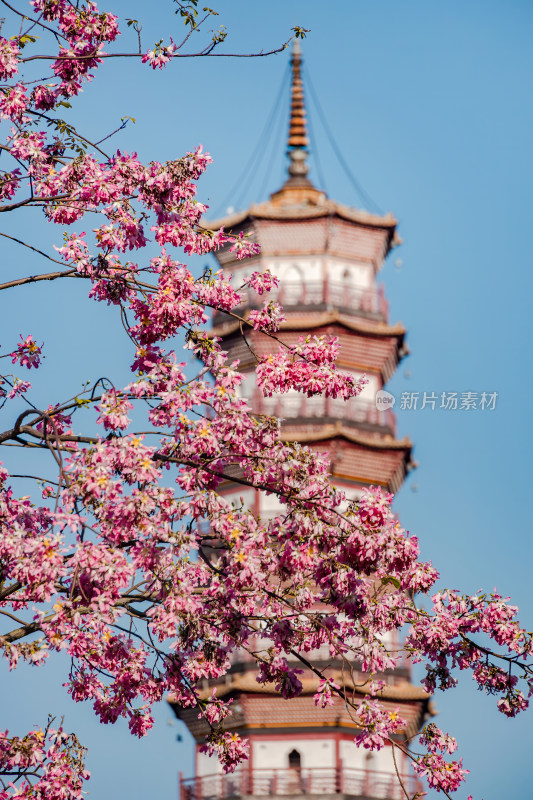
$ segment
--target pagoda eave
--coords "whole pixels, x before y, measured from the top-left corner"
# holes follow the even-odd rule
[[[357,731],[359,727],[341,696],[335,696],[332,704],[317,715],[314,697],[318,687],[318,679],[302,678],[302,693],[288,702],[272,685],[264,686],[257,683],[254,672],[246,672],[236,676],[227,684],[217,687],[217,697],[233,698],[235,710],[231,718],[224,722],[224,727],[240,731],[247,736],[267,730],[272,733],[290,730],[293,736],[299,731],[318,732],[326,728],[342,731]],[[403,717],[406,723],[405,727],[397,732],[400,739],[414,735],[427,717],[434,714],[430,695],[421,688],[406,681],[396,685],[389,685],[376,695],[380,700],[380,706],[391,714],[397,709],[397,704],[401,703]],[[210,729],[205,719],[199,719],[197,710],[182,707],[169,698],[170,703],[176,716],[184,721],[197,741],[201,742]],[[357,704],[369,695],[368,689],[349,680],[342,680],[340,671],[332,677]],[[199,697],[206,699],[212,694],[213,686],[199,690]]]
[[[201,219],[201,226],[207,230],[218,230],[223,227],[228,230],[237,226],[242,227],[245,222],[251,223],[257,219],[288,221],[301,220],[320,217],[335,216],[345,220],[367,226],[388,229],[394,232],[397,226],[398,222],[392,213],[381,215],[375,214],[362,209],[356,209],[326,198],[325,194],[315,189],[317,193],[317,202],[313,203],[285,205],[271,202],[252,204],[249,209],[234,213],[215,220]]]
[[[379,486],[392,493],[396,493],[407,475],[417,466],[412,457],[412,445],[409,439],[397,440],[389,436],[374,439],[347,428],[339,423],[324,425],[322,430],[311,430],[293,425],[289,426],[282,425],[281,438],[285,441],[306,445],[316,451],[328,453],[332,478],[347,487],[366,488],[373,486]],[[235,483],[242,475],[239,464],[226,468],[227,478],[219,485],[219,493],[223,494],[235,492]]]
[[[280,324],[279,330],[308,330],[312,327],[320,327],[336,323],[352,331],[365,335],[383,337],[396,337],[402,340],[407,332],[401,321],[392,325],[379,321],[369,321],[341,314],[334,309],[316,315],[310,319],[310,313],[299,317],[293,312],[287,312],[291,316]],[[228,321],[216,326],[211,329],[213,335],[223,338],[239,330],[242,324],[241,320],[229,318]],[[244,314],[243,319],[247,318],[248,314]]]
[[[320,432],[316,431],[308,432],[304,430],[299,431],[295,430],[291,430],[291,435],[290,440],[299,443],[303,443],[326,440],[333,438],[343,438],[348,441],[371,449],[380,450],[393,450],[404,451],[410,455],[413,445],[408,437],[398,440],[391,436],[375,438],[361,435],[346,427],[341,423],[327,425],[322,425]]]
[[[407,474],[416,467],[412,457],[412,444],[408,439],[398,440],[388,436],[374,439],[348,429],[340,423],[333,425],[325,425],[323,431],[300,430],[282,431],[282,436],[288,441],[304,444],[315,450],[327,452],[330,457],[332,478],[347,485],[368,488],[374,486],[379,486],[395,494],[404,481]]]
[[[248,669],[243,672],[236,672],[231,674],[231,678],[227,683],[217,686],[217,697],[222,697],[239,692],[248,692],[255,694],[271,695],[282,698],[281,694],[275,688],[273,684],[261,684],[257,682],[255,669]],[[400,701],[429,701],[432,696],[421,687],[406,680],[397,683],[387,684],[373,695],[383,700]],[[343,689],[357,695],[366,696],[372,694],[369,687],[370,682],[367,674],[359,673],[361,682],[355,682],[341,668],[327,673],[329,677]],[[315,675],[302,676],[300,680],[302,687],[301,696],[314,695],[319,687],[320,679]],[[200,700],[207,700],[212,694],[213,686],[210,684],[197,690],[197,694]],[[171,695],[169,702],[174,702]]]
[[[281,344],[288,346],[296,345],[304,332],[310,335],[330,337],[337,337],[340,349],[337,365],[340,369],[355,370],[361,373],[379,375],[384,384],[389,380],[394,370],[405,354],[403,325],[391,326],[384,323],[367,324],[365,320],[342,317],[335,312],[322,314],[309,312],[306,325],[303,318],[289,319],[281,325],[278,335],[279,343],[259,331],[250,330],[246,333],[247,345],[241,334],[241,322],[232,320],[211,330],[213,334],[221,339],[225,349],[231,351],[233,360],[238,358],[241,370],[255,368],[257,357],[264,358],[277,352]]]

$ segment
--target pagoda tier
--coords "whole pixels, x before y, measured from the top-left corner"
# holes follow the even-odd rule
[[[226,728],[233,731],[238,730],[247,738],[255,733],[268,730],[272,733],[284,733],[288,726],[292,732],[316,732],[326,728],[333,728],[348,733],[351,743],[358,726],[343,699],[335,695],[331,704],[318,713],[313,697],[319,686],[318,677],[312,676],[302,679],[302,694],[288,701],[268,687],[260,686],[255,679],[255,664],[250,671],[232,673],[229,681],[217,688],[217,697],[234,699],[233,715],[226,722]],[[393,682],[378,693],[381,705],[387,712],[393,713],[400,702],[402,706],[402,717],[408,725],[398,733],[398,740],[415,735],[426,715],[431,713],[431,698],[423,689],[396,675]],[[199,717],[197,710],[176,707],[176,714],[187,723],[189,730],[200,744],[211,731],[204,717]],[[356,675],[360,682],[355,683],[340,671],[328,670],[328,676],[337,683],[356,700],[368,695],[363,688],[369,677],[362,674]],[[214,684],[206,683],[206,688],[198,693],[203,700],[209,698]]]
[[[360,395],[346,402],[321,396],[307,397],[295,391],[264,398],[256,387],[256,359],[278,351],[280,344],[275,339],[245,326],[229,314],[215,313],[212,330],[245,377],[241,389],[255,414],[275,416],[282,420],[281,433],[285,441],[302,443],[329,456],[332,482],[355,499],[365,487],[378,486],[397,492],[412,465],[410,440],[396,438],[396,422],[391,407],[385,410],[375,401],[406,351],[404,326],[389,323],[387,301],[375,278],[396,240],[396,221],[391,214],[380,216],[333,202],[307,179],[307,139],[299,47],[294,48],[291,62],[293,70],[288,148],[289,178],[270,200],[214,222],[203,222],[206,229],[242,233],[260,246],[260,255],[240,262],[226,245],[216,255],[224,273],[233,275],[233,285],[239,288],[252,273],[268,270],[279,279],[279,286],[265,297],[243,289],[241,307],[236,310],[241,318],[272,299],[282,303],[285,318],[276,337],[288,346],[307,336],[337,337],[340,344],[337,367],[369,381]],[[375,753],[355,747],[356,712],[337,695],[326,709],[317,708],[313,699],[319,680],[308,667],[302,677],[303,694],[287,701],[272,687],[256,683],[257,665],[246,652],[234,652],[230,673],[218,681],[204,681],[200,688],[201,697],[208,698],[215,687],[219,696],[233,699],[233,714],[224,721],[228,730],[245,736],[250,742],[250,759],[233,775],[223,775],[219,763],[203,754],[201,745],[208,730],[196,711],[172,705],[177,716],[184,720],[197,742],[195,778],[180,780],[181,800],[205,800],[232,797],[249,799],[266,795],[357,800],[405,798],[419,791],[404,754],[389,744]],[[398,734],[399,743],[416,734],[431,709],[428,694],[411,684],[407,660],[393,669],[375,677],[385,682],[379,698],[385,710],[398,713],[407,725]],[[356,663],[341,665],[326,651],[307,654],[316,668],[323,669],[344,689],[348,698],[355,704],[364,697],[370,680]],[[238,483],[239,472],[231,474],[217,490],[237,506],[249,507],[262,521],[278,515],[284,509],[275,495],[268,495]],[[391,653],[402,651],[399,639],[388,634],[382,640]]]
[[[378,215],[345,206],[327,198],[321,191],[311,188],[293,190],[289,182],[280,191],[272,195],[270,201],[253,205],[247,210],[205,223],[207,228],[216,230],[222,227],[236,231],[242,231],[261,246],[261,254],[256,261],[262,261],[266,257],[307,256],[328,253],[331,257],[354,259],[354,249],[362,261],[372,266],[375,274],[393,245],[399,243],[395,236],[397,222],[392,214]],[[217,253],[217,259],[223,267],[242,270],[243,265],[227,247]],[[246,264],[253,264],[252,258]]]
[[[411,797],[422,788],[409,772],[409,763],[400,750],[388,745],[376,753],[356,749],[353,741],[358,729],[353,712],[340,697],[335,696],[331,705],[318,711],[313,698],[318,686],[318,677],[311,675],[302,676],[302,694],[296,698],[285,700],[270,687],[259,685],[255,678],[255,665],[244,662],[235,664],[226,682],[217,686],[217,696],[232,700],[233,715],[225,722],[227,730],[237,732],[248,740],[250,752],[248,761],[232,775],[224,775],[217,764],[199,749],[209,731],[208,724],[193,710],[173,705],[176,716],[184,721],[197,742],[195,778],[179,780],[181,800],[205,800],[209,798],[278,796],[330,797],[334,800],[373,798],[401,799],[404,795],[398,780],[398,772]],[[400,708],[407,726],[396,735],[398,745],[415,735],[428,716],[434,713],[429,695],[420,687],[412,685],[406,677],[408,670],[400,668],[385,676],[387,683],[378,695],[383,709],[392,714]],[[348,678],[346,670],[329,668],[328,673],[355,703],[367,696],[368,676],[354,670]],[[204,700],[210,696],[215,682],[206,680],[199,693]]]

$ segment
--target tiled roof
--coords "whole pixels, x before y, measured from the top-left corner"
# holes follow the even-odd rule
[[[290,345],[297,343],[303,331],[315,335],[335,336],[339,338],[340,350],[337,364],[340,369],[351,368],[363,372],[379,373],[384,383],[389,380],[403,353],[403,326],[388,326],[384,323],[378,323],[374,326],[366,325],[364,320],[359,327],[359,320],[349,320],[333,312],[328,315],[315,315],[309,313],[306,326],[302,317],[298,320],[290,319],[283,323],[278,335],[280,342]],[[276,340],[258,331],[246,330],[246,338],[251,346],[251,350],[240,333],[239,323],[234,324],[232,320],[227,326],[219,326],[213,330],[214,335],[224,338],[223,347],[230,353],[230,360],[239,359],[241,370],[257,365],[253,354],[264,357],[277,352],[280,346]]]
[[[345,700],[337,695],[333,695],[333,704],[317,711],[313,697],[318,687],[317,676],[302,679],[303,693],[299,696],[286,701],[273,687],[257,684],[254,671],[242,674],[233,676],[230,682],[220,685],[217,690],[218,697],[234,696],[233,713],[224,723],[229,730],[239,730],[244,733],[252,730],[269,732],[275,729],[289,732],[296,729],[321,729],[325,736],[328,727],[356,729],[355,710],[346,704]],[[399,708],[400,715],[407,723],[403,731],[406,736],[415,735],[426,712],[433,713],[429,695],[420,687],[404,682],[396,685],[387,685],[378,696],[385,711],[392,712]],[[208,733],[208,725],[203,719],[199,719],[197,710],[177,707],[169,698],[176,715],[185,722],[193,735],[199,740]],[[361,686],[354,686],[350,679],[340,673],[330,675],[336,682],[347,690],[347,700],[356,704],[368,695],[368,688]],[[200,696],[205,699],[212,693],[212,686],[207,690],[200,691]]]
[[[202,220],[204,227],[210,230],[216,230],[222,227],[229,229],[239,226],[247,219],[296,220],[303,220],[335,215],[345,220],[373,227],[395,229],[397,221],[391,212],[382,216],[363,210],[353,208],[336,202],[323,196],[322,202],[312,205],[289,206],[279,205],[268,202],[253,204],[247,209],[212,221]]]
[[[336,309],[330,311],[306,312],[307,313],[284,311],[288,316],[287,320],[280,325],[280,330],[308,330],[315,327],[321,327],[336,323],[353,331],[368,335],[384,337],[390,336],[401,337],[405,335],[406,330],[402,323],[391,324],[377,320],[364,319],[359,317],[343,314]],[[239,329],[241,323],[232,317],[228,321],[212,329],[213,334],[219,336],[227,335]]]
[[[303,430],[299,435],[295,433],[291,440],[304,442],[307,441],[320,441],[330,439],[334,437],[342,437],[349,441],[367,448],[378,450],[402,450],[412,447],[412,443],[408,437],[399,440],[389,435],[381,435],[377,437],[366,436],[359,433],[355,433],[352,429],[344,427],[341,420],[334,424],[321,425],[321,433],[314,432],[308,436]]]
[[[223,697],[236,691],[272,695],[282,698],[272,684],[259,684],[256,679],[256,673],[252,670],[248,670],[243,673],[232,674],[230,681],[217,687],[217,697]],[[414,701],[426,701],[431,697],[421,686],[413,684],[407,681],[403,681],[396,684],[387,684],[376,696],[383,700]],[[358,695],[366,695],[370,693],[367,685],[354,684],[352,678],[339,670],[328,673],[329,677],[345,689]],[[302,689],[302,695],[314,695],[319,685],[319,679],[317,675],[301,677]],[[212,694],[213,686],[199,691],[200,698],[206,699]]]

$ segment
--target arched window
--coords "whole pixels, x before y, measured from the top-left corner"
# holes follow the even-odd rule
[[[301,794],[304,789],[302,781],[301,756],[299,752],[294,748],[288,755],[288,770],[286,774],[286,780],[285,791],[281,793],[290,794]]]
[[[366,755],[365,760],[365,769],[368,771],[372,771],[375,767],[375,757],[374,753],[370,752],[369,751]]]
[[[350,308],[352,304],[353,296],[353,289],[354,277],[352,272],[347,266],[342,273],[342,285],[341,289],[342,293],[342,297],[340,303],[341,307]]]
[[[290,769],[301,769],[301,756],[299,752],[294,748],[288,755],[288,763]]]
[[[291,264],[284,272],[281,286],[282,290],[282,304],[293,305],[303,302],[304,298],[304,283],[302,269],[296,264]]]

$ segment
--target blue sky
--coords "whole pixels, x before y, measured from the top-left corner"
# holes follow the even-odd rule
[[[524,626],[532,629],[530,476],[532,384],[529,361],[532,278],[529,232],[533,190],[531,149],[533,54],[530,46],[533,8],[530,2],[450,2],[337,0],[329,5],[312,0],[253,2],[223,1],[217,23],[229,27],[228,51],[251,52],[279,44],[295,23],[312,29],[304,44],[305,67],[340,149],[360,184],[382,209],[397,214],[404,244],[391,255],[382,273],[394,320],[406,324],[411,355],[403,362],[390,386],[392,392],[499,392],[495,411],[399,410],[399,432],[412,438],[418,467],[395,501],[404,525],[420,537],[423,556],[434,561],[441,574],[440,585],[470,591],[496,588],[519,605]],[[201,142],[216,160],[200,184],[200,197],[217,211],[258,143],[286,70],[288,54],[258,59],[183,59],[157,74],[131,60],[108,62],[75,104],[74,113],[89,138],[101,138],[129,114],[137,121],[114,139],[114,147],[137,151],[143,160],[175,158]],[[179,724],[167,725],[171,713],[161,706],[155,731],[140,743],[121,727],[99,727],[88,707],[75,707],[60,687],[65,667],[59,663],[41,670],[21,668],[10,677],[2,725],[22,729],[42,720],[49,710],[62,714],[90,748],[91,799],[110,800],[120,794],[134,800],[176,797],[178,769],[191,775],[190,744]],[[36,388],[48,399],[46,379],[61,362],[52,354],[58,346],[70,369],[58,379],[62,391],[75,390],[82,379],[110,373],[121,382],[121,333],[113,313],[85,299],[86,287],[55,284],[18,290],[2,308],[2,328],[43,338],[50,354]],[[477,800],[507,796],[522,800],[530,797],[529,751],[531,714],[509,721],[495,711],[493,700],[479,694],[467,676],[459,689],[436,698],[439,725],[457,735],[470,776],[466,790]],[[245,177],[227,204],[243,206],[263,198],[282,183],[286,115],[266,131],[264,161]],[[319,160],[329,196],[358,207],[362,202],[338,163],[311,102],[312,150]],[[148,21],[146,3],[111,1],[105,8],[144,21],[145,46],[182,28],[167,0],[152,4]],[[3,232],[35,230],[35,242],[49,246],[61,240],[60,228],[43,228],[39,214],[28,211],[0,225]],[[7,247],[1,274],[26,274],[41,269],[37,259]],[[312,177],[319,183],[316,157]]]

